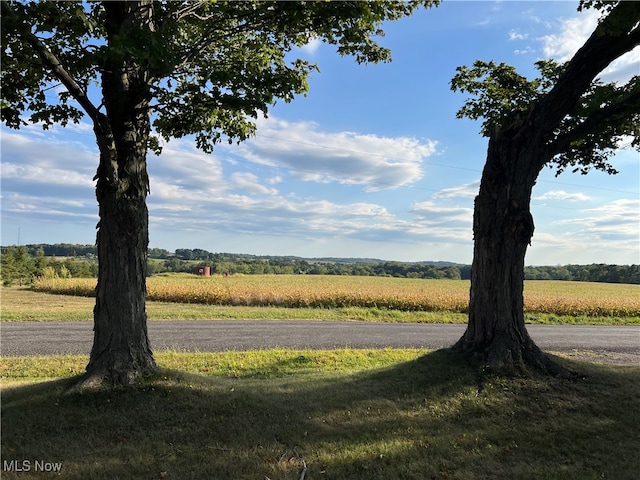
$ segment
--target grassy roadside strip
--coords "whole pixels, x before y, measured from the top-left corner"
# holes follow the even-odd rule
[[[2,458],[7,461],[44,460],[60,464],[60,474],[65,479],[160,478],[198,479],[212,478],[300,480],[303,468],[307,479],[477,479],[481,478],[593,480],[603,478],[633,479],[640,467],[640,404],[640,368],[603,366],[563,360],[568,367],[581,373],[573,378],[480,378],[477,371],[449,351],[389,350],[290,351],[284,350],[214,354],[158,353],[157,360],[165,370],[136,387],[94,392],[72,393],[64,391],[70,377],[84,368],[86,357],[2,358]],[[27,473],[2,472],[2,479],[50,478],[33,470]],[[19,378],[37,383],[13,382]],[[47,377],[58,380],[42,382]]]
[[[300,308],[225,306],[147,301],[147,312],[150,320],[244,319],[257,320],[303,320],[346,321],[350,320],[365,321],[433,323],[467,323],[467,315],[463,313],[447,312],[411,312],[373,308],[354,307],[332,308]],[[33,291],[27,288],[11,287],[0,287],[1,299],[0,321],[75,321],[92,319],[95,300],[91,298],[65,295],[57,295]],[[563,316],[543,313],[526,313],[526,323],[537,324],[615,325],[640,325],[640,316],[624,317]]]
[[[234,378],[269,378],[323,372],[351,372],[365,369],[380,368],[401,362],[412,361],[429,351],[422,349],[386,349],[299,350],[279,349],[244,351],[186,353],[174,351],[165,351],[153,353],[160,368],[210,376]],[[37,381],[74,376],[82,374],[88,361],[88,355],[61,355],[57,356],[23,357],[3,357],[0,366],[0,378],[3,382],[20,381]]]

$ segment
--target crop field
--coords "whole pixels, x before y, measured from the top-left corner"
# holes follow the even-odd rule
[[[147,280],[147,300],[154,301],[217,305],[246,306],[273,306],[295,308],[310,308],[374,307],[381,309],[407,311],[446,311],[463,313],[468,310],[469,281],[412,279],[381,277],[326,276],[306,275],[267,275],[198,277],[186,274],[153,276]],[[525,312],[530,313],[543,313],[574,316],[597,316],[640,317],[640,285],[553,281],[525,281]],[[33,288],[38,291],[69,295],[94,296],[95,279],[38,279]]]

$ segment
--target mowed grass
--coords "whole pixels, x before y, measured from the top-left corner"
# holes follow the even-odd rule
[[[207,354],[164,353],[156,356],[163,370],[135,387],[88,392],[70,392],[67,387],[86,362],[86,357],[8,358],[2,361],[2,461],[31,461],[31,472],[2,472],[2,479],[64,478],[69,479],[302,479],[550,479],[636,479],[640,466],[640,368],[604,366],[559,360],[579,374],[567,377],[498,378],[484,375],[452,351],[389,350],[277,351]],[[61,464],[60,476],[33,471],[36,460]],[[58,377],[43,383],[43,377]]]

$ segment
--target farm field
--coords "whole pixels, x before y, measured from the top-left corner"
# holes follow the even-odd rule
[[[468,310],[469,281],[412,279],[381,277],[326,276],[298,275],[267,275],[198,277],[191,275],[155,275],[147,280],[147,299],[152,302],[178,303],[227,306],[321,309],[352,308],[374,308],[380,310],[412,312],[450,312],[462,314]],[[525,281],[525,312],[531,315],[545,314],[579,317],[617,317],[640,318],[640,285],[553,281]],[[38,279],[33,288],[39,292],[81,296],[94,296],[95,279]]]

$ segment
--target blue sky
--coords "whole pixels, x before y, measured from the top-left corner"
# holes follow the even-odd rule
[[[166,142],[162,155],[147,157],[152,189],[148,199],[150,218],[150,246],[162,248],[201,248],[209,251],[273,255],[368,257],[402,261],[443,260],[464,263],[472,262],[472,208],[485,158],[487,139],[479,135],[480,123],[454,118],[466,96],[450,91],[449,83],[457,67],[481,59],[514,64],[523,75],[534,76],[533,62],[542,58],[568,59],[595,28],[595,12],[576,12],[577,2],[446,1],[440,6],[384,26],[386,36],[379,41],[392,50],[392,63],[360,66],[350,57],[339,57],[331,46],[314,41],[296,53],[319,64],[320,72],[312,74],[309,95],[275,105],[266,119],[259,119],[257,137],[240,145],[219,145],[211,156],[197,151],[191,138]],[[2,127],[2,226],[2,245],[37,243],[94,243],[97,214],[93,177],[97,164],[97,152],[90,125],[86,123],[44,131],[33,125],[15,132]],[[621,150],[611,162],[621,173],[613,177],[593,170],[588,176],[543,170],[533,193],[532,208],[536,229],[526,260],[527,265],[606,263],[640,264],[640,159],[637,151]],[[604,72],[603,79],[623,81],[640,72],[639,48]]]

